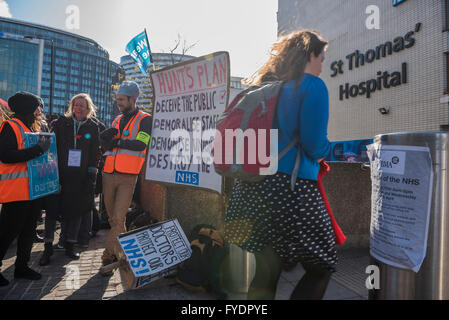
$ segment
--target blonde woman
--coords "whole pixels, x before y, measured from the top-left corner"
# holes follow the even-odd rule
[[[307,273],[299,280],[291,295],[290,299],[321,299],[325,293],[329,280],[337,261],[334,230],[317,186],[317,178],[320,167],[319,162],[329,154],[330,144],[327,138],[327,130],[329,111],[328,91],[324,82],[319,78],[322,68],[327,41],[316,31],[300,29],[281,38],[273,45],[271,57],[248,83],[256,85],[267,81],[280,80],[284,82],[278,101],[277,116],[277,124],[279,136],[279,150],[281,150],[299,135],[301,156],[294,191],[289,188],[298,147],[293,148],[279,161],[277,173],[258,183],[246,183],[238,180],[234,188],[226,216],[225,234],[228,240],[246,250],[254,253],[256,258],[256,273],[248,292],[248,299],[274,299],[279,278],[284,264],[290,266],[300,262]]]
[[[59,173],[61,192],[58,198],[53,203],[50,215],[54,220],[59,210],[63,215],[63,232],[64,236],[63,243],[66,255],[70,258],[75,260],[79,259],[79,254],[74,252],[74,245],[78,240],[78,235],[83,218],[88,218],[92,207],[96,177],[98,168],[99,131],[97,123],[93,118],[97,112],[90,96],[85,93],[79,93],[71,99],[66,113],[57,120],[53,127],[57,142]],[[54,231],[54,223],[50,223],[46,225],[45,250],[39,264],[44,265],[49,263],[53,251],[52,247]]]

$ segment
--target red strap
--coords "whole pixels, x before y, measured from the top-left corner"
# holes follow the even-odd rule
[[[322,178],[330,171],[330,167],[324,160],[320,162],[320,170],[318,174],[317,184],[321,194],[327,210],[330,217],[335,234],[335,240],[337,245],[341,245],[345,243],[346,237],[341,229],[337,223],[330,206],[329,202],[325,193],[324,187],[322,182]]]

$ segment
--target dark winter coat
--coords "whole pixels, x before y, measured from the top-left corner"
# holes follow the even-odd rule
[[[14,163],[25,162],[33,159],[43,154],[42,149],[38,145],[28,148],[19,150],[18,148],[16,136],[12,128],[8,123],[4,123],[4,126],[0,134],[0,161],[4,163]],[[17,116],[13,118],[17,118],[20,120],[29,128],[31,128],[31,123],[27,122],[25,118]]]
[[[94,192],[94,184],[89,175],[88,168],[98,168],[99,130],[97,123],[89,119],[79,127],[79,130],[75,137],[75,126],[73,118],[68,118],[62,116],[54,123],[53,130],[56,136],[58,155],[59,178],[61,186],[61,198],[62,212],[67,216],[74,216],[81,215],[90,210],[93,202]],[[80,167],[68,167],[69,151],[73,149],[81,150],[81,163]],[[75,146],[75,138],[76,140],[76,149]]]

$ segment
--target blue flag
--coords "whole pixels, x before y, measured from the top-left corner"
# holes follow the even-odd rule
[[[153,63],[153,62],[149,45],[145,31],[144,31],[135,37],[127,44],[126,48],[126,52],[128,52],[136,62],[140,69],[143,74],[147,75],[146,68]]]

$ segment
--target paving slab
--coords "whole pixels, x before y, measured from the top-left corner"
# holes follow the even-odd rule
[[[43,243],[35,243],[32,250],[30,266],[42,274],[42,279],[38,281],[17,280],[13,279],[16,247],[12,245],[9,249],[3,261],[1,272],[11,282],[8,286],[0,288],[0,300],[95,300],[215,300],[217,296],[210,294],[201,294],[188,291],[178,284],[173,276],[159,280],[140,289],[134,290],[126,290],[121,279],[120,273],[117,269],[111,277],[104,277],[98,272],[101,265],[101,257],[108,230],[100,230],[94,238],[92,238],[87,249],[80,250],[81,254],[80,260],[72,261],[64,255],[64,251],[55,251],[48,266],[39,266],[39,259],[44,249]],[[326,300],[363,300],[369,298],[365,285],[366,277],[365,270],[369,262],[369,256],[368,249],[347,249],[338,252],[339,262],[337,266],[337,272],[333,274],[324,298]],[[291,270],[282,272],[276,295],[276,300],[287,300],[300,278],[304,275],[304,271],[300,264]],[[230,300],[236,299],[241,300],[247,299],[244,294],[234,294],[229,296]],[[72,278],[74,270],[79,273],[78,282]],[[60,236],[58,230],[55,235],[56,239]]]

